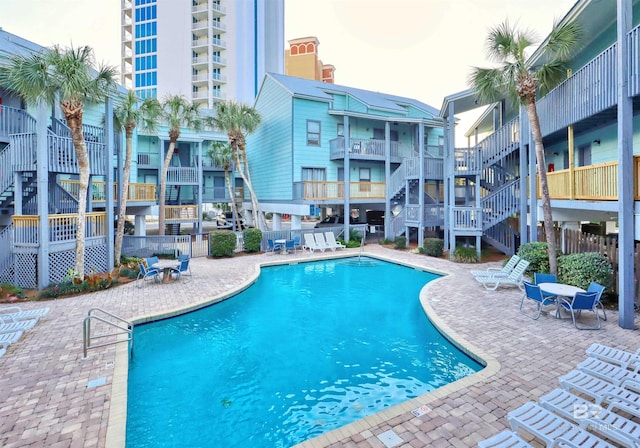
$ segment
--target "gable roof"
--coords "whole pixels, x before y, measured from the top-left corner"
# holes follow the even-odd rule
[[[361,102],[369,108],[378,110],[382,110],[400,113],[406,113],[406,107],[411,106],[428,114],[433,117],[437,117],[439,112],[436,108],[414,99],[384,93],[376,92],[345,86],[273,73],[266,74],[281,85],[294,97],[304,97],[329,102],[333,100],[333,93],[348,95]]]

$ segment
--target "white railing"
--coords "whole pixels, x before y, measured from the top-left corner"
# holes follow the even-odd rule
[[[35,131],[36,120],[23,110],[7,106],[0,105],[0,136],[6,137],[12,134],[30,133]]]
[[[473,148],[455,148],[454,155],[454,169],[456,174],[475,174],[479,173],[482,167],[482,155],[481,150],[478,146]]]
[[[169,167],[167,174],[167,183],[176,184],[197,184],[198,179],[198,175],[197,168],[193,167]]]
[[[480,232],[482,229],[482,209],[474,207],[453,207],[453,221],[452,225],[454,230]]]
[[[486,196],[481,201],[481,207],[483,211],[483,228],[491,227],[498,222],[503,220],[507,217],[512,215],[519,210],[519,187],[520,181],[517,179]]]

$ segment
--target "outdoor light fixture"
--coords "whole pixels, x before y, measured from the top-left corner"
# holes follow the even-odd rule
[[[592,143],[596,145],[600,145],[601,144],[601,140],[597,139],[594,139]]]

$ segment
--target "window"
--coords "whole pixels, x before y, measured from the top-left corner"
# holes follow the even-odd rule
[[[341,136],[344,137],[344,124],[342,123],[338,123],[337,126],[337,136]]]
[[[382,128],[374,128],[374,133],[373,138],[377,140],[385,140],[385,130]],[[399,135],[397,130],[390,130],[390,141],[395,141],[395,142],[399,141]]]
[[[582,146],[578,147],[578,166],[582,167],[583,166],[587,166],[592,164],[591,159],[592,152],[591,151],[591,144],[589,144]]]
[[[307,144],[311,146],[320,146],[321,130],[321,125],[319,121],[311,120],[307,120]]]
[[[370,168],[359,168],[359,192],[371,192],[371,175]]]
[[[323,168],[306,168],[302,167],[303,193],[303,198],[308,199],[326,199],[327,195],[326,170]]]

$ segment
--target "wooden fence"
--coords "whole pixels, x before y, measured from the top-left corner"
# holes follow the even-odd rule
[[[602,253],[612,265],[613,269],[613,273],[611,289],[613,293],[618,294],[618,242],[617,238],[613,238],[585,233],[578,230],[560,229],[556,229],[556,241],[563,254],[594,252]],[[634,303],[640,304],[640,293],[639,289],[640,281],[640,244],[636,243],[634,247],[634,284],[635,294]],[[538,241],[546,242],[546,238],[543,226],[538,228]]]

